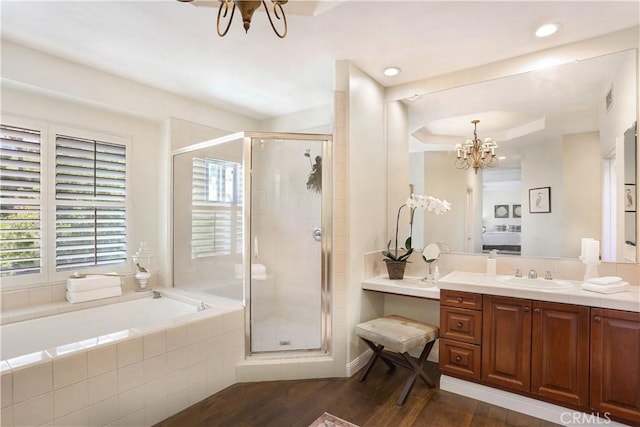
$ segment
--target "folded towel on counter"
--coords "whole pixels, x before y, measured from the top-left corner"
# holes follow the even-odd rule
[[[67,285],[66,287],[68,291],[87,291],[112,287],[121,285],[121,280],[119,276],[105,275],[94,275],[90,276],[87,276],[83,278],[71,278],[67,279]]]
[[[593,284],[603,286],[607,286],[616,285],[622,283],[623,283],[622,278],[615,276],[606,276],[604,277],[592,278],[587,280],[586,282],[590,284]]]
[[[101,299],[119,296],[122,295],[122,290],[119,285],[115,286],[98,289],[83,291],[68,291],[66,294],[66,299],[71,303],[78,303]]]
[[[619,282],[619,283],[608,285],[599,285],[591,283],[583,283],[580,287],[584,290],[601,293],[608,294],[613,293],[624,292],[629,289],[629,282]]]

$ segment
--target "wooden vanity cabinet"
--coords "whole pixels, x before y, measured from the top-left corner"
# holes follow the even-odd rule
[[[530,388],[531,338],[531,319],[532,301],[525,299],[484,295],[483,302],[482,378],[482,382],[488,385],[493,385],[506,389],[521,392],[528,392]]]
[[[636,425],[640,425],[640,313],[597,308],[591,308],[591,365],[590,394],[591,408],[600,413],[609,413],[614,416],[632,422]]]
[[[640,426],[640,313],[576,305],[455,291],[441,290],[440,327],[440,368],[445,374],[514,392],[530,397],[572,408],[595,413]]]
[[[442,371],[446,373],[457,377],[476,380],[480,380],[481,356],[480,346],[482,335],[482,295],[464,292],[441,290],[440,329],[439,356],[439,364]]]
[[[533,301],[531,369],[531,392],[559,403],[564,403],[587,409],[589,405],[589,316],[590,308],[585,306]]]

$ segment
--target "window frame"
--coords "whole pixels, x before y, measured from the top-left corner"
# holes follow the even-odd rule
[[[50,266],[50,275],[51,281],[65,280],[75,271],[81,272],[86,271],[101,273],[115,272],[122,274],[132,273],[132,264],[131,257],[133,253],[131,247],[132,223],[130,219],[132,211],[131,194],[132,179],[131,174],[131,138],[124,137],[92,130],[53,124],[50,126],[49,141],[52,152],[49,159],[50,163],[49,186],[47,191],[51,199],[48,209],[50,209],[47,237],[51,252],[48,262]],[[114,206],[110,203],[95,201],[91,202],[72,200],[56,200],[56,183],[55,170],[56,162],[55,155],[56,139],[58,135],[62,135],[82,139],[92,140],[112,144],[122,145],[126,148],[125,163],[125,175],[126,185],[124,206],[125,210],[126,244],[125,263],[101,266],[90,266],[82,268],[56,271],[56,210],[58,206],[86,206],[90,204],[94,206]]]
[[[133,271],[131,256],[134,250],[131,241],[133,235],[132,206],[131,197],[134,179],[132,175],[132,138],[103,131],[58,124],[44,120],[3,114],[1,121],[3,125],[20,127],[40,132],[41,138],[41,165],[40,169],[41,179],[41,195],[40,199],[41,267],[40,273],[2,277],[2,290],[21,288],[28,286],[39,286],[50,285],[66,280],[73,271],[102,273],[113,272],[129,275]],[[124,263],[101,266],[90,266],[83,268],[56,271],[56,207],[61,206],[87,206],[88,202],[57,200],[55,195],[56,175],[56,135],[62,135],[124,146],[126,151],[125,160],[125,176],[126,183],[124,207],[125,211],[126,243],[126,257]],[[96,206],[115,206],[107,202],[91,202]]]
[[[238,227],[238,220],[243,221],[243,213],[242,209],[243,203],[241,199],[242,190],[241,185],[242,180],[240,175],[243,173],[243,163],[218,157],[205,156],[203,157],[194,157],[191,162],[198,160],[203,163],[204,175],[202,183],[204,187],[204,191],[202,195],[202,200],[198,200],[193,192],[195,182],[196,166],[192,164],[192,187],[191,236],[191,259],[196,260],[201,260],[212,258],[234,256],[242,253],[243,247],[238,244],[238,234],[242,235],[242,226]],[[212,244],[212,252],[204,253],[194,251],[194,214],[197,210],[200,213],[207,212],[214,215],[218,212],[229,212],[229,220],[230,234],[228,240],[229,248],[228,252],[224,251],[216,252],[216,245]],[[210,177],[209,168],[210,163],[222,165],[229,165],[233,166],[234,175],[233,184],[233,201],[218,201],[210,200],[209,195],[209,181]],[[215,234],[215,218],[213,230]],[[230,232],[235,229],[235,233]]]
[[[36,273],[20,275],[2,277],[2,290],[43,283],[47,282],[49,266],[46,261],[48,257],[49,247],[46,237],[46,231],[49,213],[46,208],[48,196],[47,191],[48,162],[46,160],[49,155],[48,132],[48,126],[46,122],[41,120],[2,114],[2,125],[22,128],[40,132],[40,234],[41,238],[40,251],[40,272]],[[9,201],[13,199],[8,198]]]

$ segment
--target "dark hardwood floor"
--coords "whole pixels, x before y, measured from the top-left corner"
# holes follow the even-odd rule
[[[362,384],[356,375],[350,378],[315,379],[287,381],[274,381],[236,384],[212,396],[157,424],[156,427],[224,426],[233,427],[286,427],[293,426],[307,427],[325,411],[362,427],[437,426],[468,427],[499,426],[546,427],[556,425],[536,418],[437,389],[430,389],[418,379],[404,406],[397,406],[395,402],[408,375],[407,369],[397,369],[395,374],[388,376],[384,363],[378,363]],[[438,365],[427,362],[426,372],[434,379],[439,378]]]

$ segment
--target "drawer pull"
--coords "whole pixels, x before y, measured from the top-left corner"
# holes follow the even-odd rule
[[[460,355],[458,355],[455,357],[455,361],[457,362],[460,362],[462,359]]]
[[[527,313],[531,310],[530,309],[528,306],[524,306],[523,309],[524,312]]]
[[[459,321],[460,322],[457,322],[456,326],[459,330],[460,329],[463,327],[463,323]]]
[[[596,322],[600,322],[601,321],[601,317],[599,316],[594,316],[593,320]]]
[[[536,313],[540,313],[540,309],[539,308],[535,308],[534,311]]]
[[[462,303],[463,302],[463,298],[461,297],[457,297],[456,300],[458,303]]]

